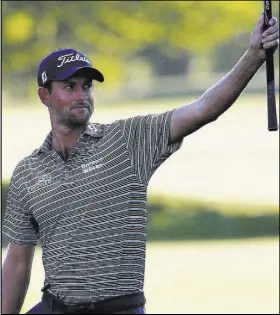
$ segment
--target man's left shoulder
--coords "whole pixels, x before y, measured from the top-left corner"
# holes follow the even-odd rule
[[[105,128],[105,124],[89,122],[87,125],[85,132],[85,134],[87,134],[94,137],[102,137],[104,136]]]
[[[117,131],[118,127],[120,127],[120,121],[117,120],[110,123],[100,123],[90,122],[87,127],[85,133],[92,135],[90,136],[99,137],[103,137],[110,133],[114,130]]]

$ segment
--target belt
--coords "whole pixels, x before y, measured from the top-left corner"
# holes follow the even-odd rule
[[[92,302],[79,304],[74,306],[70,306],[65,304],[60,300],[53,295],[46,291],[43,293],[42,302],[50,305],[52,310],[58,311],[67,314],[111,314],[124,311],[131,310],[144,306],[146,302],[146,300],[143,292],[125,295],[111,298],[93,303]]]

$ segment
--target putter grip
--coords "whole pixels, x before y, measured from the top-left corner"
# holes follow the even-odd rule
[[[278,130],[277,114],[276,109],[275,85],[274,67],[273,52],[271,49],[267,49],[269,50],[266,50],[266,69],[267,91],[267,103],[268,125],[268,130],[270,131],[274,131]],[[267,29],[269,26],[269,21],[272,17],[272,9],[271,0],[269,1],[264,1],[264,29]]]
[[[266,62],[267,82],[267,101],[268,121],[268,128],[271,132],[272,131],[278,130],[277,116],[276,109],[275,85],[274,72],[274,68],[273,55],[268,52],[267,53]]]

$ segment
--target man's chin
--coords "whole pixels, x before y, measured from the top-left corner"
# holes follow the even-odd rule
[[[90,119],[90,116],[86,116],[88,117],[80,118],[75,118],[69,119],[66,121],[66,125],[71,128],[75,129],[76,128],[82,127],[88,123]]]

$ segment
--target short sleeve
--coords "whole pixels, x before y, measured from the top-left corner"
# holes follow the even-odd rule
[[[183,140],[176,142],[178,143],[169,144],[171,119],[173,111],[169,111],[161,114],[153,114],[145,116],[138,116],[126,119],[120,122],[124,138],[127,144],[127,148],[131,158],[132,164],[141,182],[148,183],[152,175],[159,166],[169,157],[181,147]]]
[[[38,235],[36,228],[36,225],[34,224],[34,220],[31,214],[23,208],[20,198],[20,192],[16,185],[13,176],[9,185],[7,200],[2,232],[3,236],[7,239],[8,242],[16,243],[22,245],[37,245]]]

